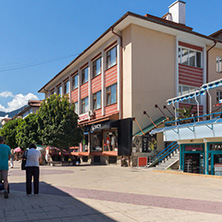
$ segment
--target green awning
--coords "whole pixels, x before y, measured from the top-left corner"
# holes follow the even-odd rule
[[[154,123],[152,123],[150,124],[146,127],[142,129],[145,134],[152,130],[152,129],[156,127],[152,124]],[[164,116],[161,117],[153,122],[157,125],[157,126],[163,122],[165,119],[166,121],[166,117],[162,117]],[[132,136],[141,136],[144,134],[140,131],[135,134]]]

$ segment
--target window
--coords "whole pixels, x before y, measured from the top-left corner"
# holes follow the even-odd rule
[[[183,85],[179,85],[179,96],[187,94],[192,92],[200,88],[196,87],[188,86]],[[181,103],[185,103],[196,104],[196,102],[195,98],[191,98],[186,100],[185,100]],[[198,96],[197,99],[199,103],[201,103],[200,96]]]
[[[82,100],[82,113],[84,113],[88,112],[89,108],[88,110],[88,97],[87,97],[83,99]]]
[[[62,89],[61,85],[57,87],[57,94],[61,96],[62,94]]]
[[[107,105],[113,104],[117,102],[116,93],[116,84],[113,85],[106,88],[106,99]]]
[[[94,94],[93,95],[93,110],[95,110],[101,108],[101,91],[98,92]]]
[[[64,92],[63,90],[64,94],[64,95],[69,93],[69,81],[65,81],[67,82],[64,82]]]
[[[53,95],[55,93],[54,89],[50,91],[50,95]]]
[[[106,68],[108,69],[117,64],[117,59],[116,61],[117,57],[117,50],[116,46],[110,50],[106,52]]]
[[[77,115],[78,113],[78,102],[75,102],[74,105],[75,106],[74,111]]]
[[[78,74],[77,74],[73,76],[72,77],[72,90],[76,89],[77,87],[78,89]]]
[[[178,63],[181,64],[190,66],[195,67],[201,68],[201,62],[202,54],[201,52],[186,48],[182,47],[179,47],[178,50]]]
[[[82,84],[86,83],[87,81],[88,83],[88,67],[86,67],[86,68],[82,70]]]
[[[217,57],[216,60],[216,72],[222,73],[222,57]]]
[[[103,143],[104,145],[103,150],[106,151],[117,151],[118,149],[118,143],[117,139],[118,137],[118,133],[117,128],[116,130],[112,130],[106,131],[103,132],[103,137],[104,141]]]
[[[93,62],[93,78],[100,74],[101,74],[101,58],[98,59]]]
[[[222,103],[222,91],[217,91],[217,103]]]

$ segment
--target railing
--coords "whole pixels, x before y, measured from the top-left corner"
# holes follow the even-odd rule
[[[174,124],[179,125],[183,124],[185,121],[185,123],[190,122],[198,122],[200,119],[205,120],[213,119],[217,117],[218,117],[218,118],[222,116],[222,112],[217,112],[215,113],[207,114],[199,116],[189,117],[190,118],[179,119],[171,121],[169,121],[165,122],[165,126],[171,126],[174,122]]]
[[[166,158],[172,153],[179,148],[179,145],[176,143],[174,143],[171,147],[162,154],[160,155],[158,159],[159,159],[159,163],[164,159]]]
[[[176,143],[178,142],[173,142],[171,143],[166,147],[158,153],[156,154],[154,158],[152,158],[151,162],[150,160],[151,164],[147,167],[151,167],[157,165],[161,161],[168,156],[180,146]],[[161,147],[165,144],[163,144],[159,147]]]

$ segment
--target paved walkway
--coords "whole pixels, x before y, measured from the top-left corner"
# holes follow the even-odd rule
[[[45,166],[41,167],[40,188],[40,195],[28,197],[25,194],[25,172],[20,170],[19,162],[16,162],[15,167],[9,171],[10,190],[11,190],[9,199],[5,199],[0,194],[0,222],[11,221],[36,221],[43,222],[53,221],[57,222],[64,221],[121,221],[126,222],[137,221],[158,222],[181,221],[179,222],[197,221],[205,222],[212,221],[216,222],[222,221],[222,196],[221,192],[222,178],[218,177],[206,177],[194,175],[176,174],[156,172],[149,169],[125,168],[118,166],[85,166],[63,167],[53,167]]]

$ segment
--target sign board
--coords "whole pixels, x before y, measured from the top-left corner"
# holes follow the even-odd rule
[[[222,143],[217,143],[215,144],[210,144],[210,150],[214,151],[218,150],[219,152],[221,150],[222,152]]]
[[[79,121],[78,119],[79,122],[90,119],[89,113],[87,113],[89,112],[85,113],[79,115]]]
[[[142,136],[142,152],[151,152],[151,150],[149,146],[148,147],[149,143],[149,139],[148,141],[149,137],[147,136]]]

